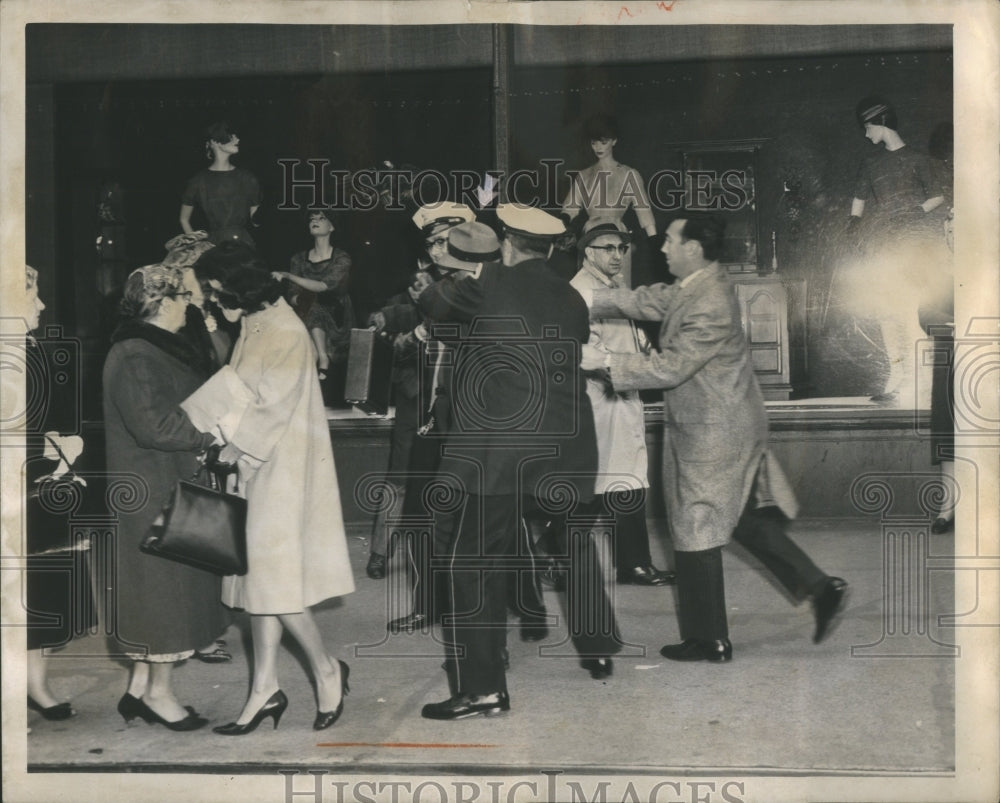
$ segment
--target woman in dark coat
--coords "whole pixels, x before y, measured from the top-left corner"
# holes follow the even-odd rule
[[[139,551],[139,545],[179,480],[190,478],[198,469],[198,456],[213,443],[214,438],[195,429],[178,405],[207,378],[196,370],[197,360],[191,344],[176,333],[183,325],[191,292],[184,289],[181,271],[160,265],[150,265],[132,272],[126,283],[122,305],[124,320],[112,337],[113,344],[105,363],[103,378],[108,471],[138,474],[144,483],[145,503],[137,509],[120,512],[117,551],[117,602],[118,634],[134,664],[128,691],[119,704],[119,711],[128,722],[136,716],[178,730],[195,730],[208,722],[178,702],[170,686],[173,663],[190,657],[195,649],[211,642],[225,626],[225,614],[220,603],[220,577]]]
[[[87,557],[87,543],[75,543],[68,518],[81,500],[87,482],[73,472],[72,464],[82,451],[82,440],[76,435],[63,435],[78,428],[71,405],[61,404],[67,394],[58,392],[55,376],[63,362],[58,352],[66,347],[61,340],[37,341],[29,334],[38,327],[40,314],[45,307],[38,296],[37,271],[27,266],[24,318],[28,334],[24,355],[26,394],[16,413],[24,412],[26,419],[26,460],[25,465],[27,570],[26,574],[27,672],[28,706],[49,720],[64,720],[76,714],[69,702],[59,702],[49,687],[45,649],[64,645],[75,635],[97,624]]]

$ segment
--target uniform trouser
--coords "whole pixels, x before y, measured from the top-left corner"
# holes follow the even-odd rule
[[[448,649],[449,667],[457,692],[469,694],[481,694],[507,690],[502,654],[506,644],[508,589],[510,573],[527,577],[536,574],[532,556],[517,552],[518,539],[526,537],[528,531],[517,496],[484,496],[468,495],[461,510],[452,521],[454,536],[450,566],[450,616],[445,616],[445,638]],[[607,536],[584,522],[580,527],[571,526],[568,539],[571,570],[567,596],[569,632],[580,655],[610,655],[621,651],[621,641],[614,614],[607,568],[610,560]]]
[[[484,694],[507,691],[502,653],[506,644],[507,572],[516,562],[514,554],[518,528],[517,498],[511,495],[491,496],[466,495],[462,507],[451,521],[454,537],[449,568],[450,590],[450,613],[444,617],[444,631],[449,670],[457,692],[467,694]]]
[[[788,519],[775,506],[754,510],[752,500],[745,509],[732,536],[761,562],[797,601],[818,590],[827,577],[801,549],[787,535]],[[728,638],[721,546],[707,550],[675,552],[681,639],[712,641]]]
[[[436,493],[428,493],[440,463],[442,439],[439,435],[418,435],[414,436],[410,450],[409,473],[400,510],[405,530],[405,563],[412,594],[412,613],[427,615],[433,622],[449,609],[448,592],[448,576],[454,528],[448,526],[448,516],[444,511],[435,509]],[[519,570],[507,572],[506,594],[509,606],[517,615],[527,619],[539,619],[545,616],[546,610],[540,582],[540,572],[530,527],[524,522],[520,522],[514,552],[518,557]],[[428,529],[413,525],[422,519],[429,524]]]

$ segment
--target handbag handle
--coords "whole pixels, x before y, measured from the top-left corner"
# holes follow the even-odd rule
[[[219,464],[217,460],[220,449],[220,446],[212,446],[205,452],[200,465],[192,476],[191,481],[198,481],[203,475],[207,475],[208,487],[217,492],[223,492],[225,488],[225,478],[232,473],[236,478],[233,491],[238,493],[239,487],[239,473],[236,464]]]

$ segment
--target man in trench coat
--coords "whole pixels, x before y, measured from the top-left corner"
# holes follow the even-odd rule
[[[609,354],[585,346],[582,361],[583,370],[606,369],[616,391],[661,387],[664,392],[664,493],[676,559],[681,643],[664,647],[660,654],[671,660],[730,661],[732,654],[726,615],[721,548],[734,537],[764,564],[796,599],[811,598],[816,622],[814,642],[822,641],[843,605],[847,583],[824,573],[786,536],[787,523],[798,511],[793,492],[767,446],[768,424],[762,396],[751,366],[735,294],[725,269],[716,261],[721,251],[725,223],[715,217],[691,212],[669,224],[663,249],[677,282],[623,290],[595,290],[584,294],[592,317],[618,317],[662,321],[658,354]]]
[[[599,498],[596,510],[614,525],[615,562],[619,582],[651,587],[673,584],[676,578],[672,571],[661,571],[652,565],[646,519],[646,490],[649,486],[645,429],[644,406],[638,391],[619,391],[607,385],[602,371],[596,376],[587,376],[587,391],[594,414],[599,457],[595,493]],[[578,290],[623,287],[622,269],[632,238],[623,223],[611,217],[595,216],[586,222],[578,246],[582,265],[570,284]],[[644,332],[628,319],[591,319],[589,343],[603,351],[615,353],[636,353],[649,351],[649,343]]]

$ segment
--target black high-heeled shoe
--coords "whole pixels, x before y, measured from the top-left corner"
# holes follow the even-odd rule
[[[243,735],[254,731],[267,716],[273,718],[273,726],[275,730],[281,718],[288,705],[288,700],[285,694],[279,689],[269,698],[248,723],[242,725],[232,722],[212,728],[214,732],[223,735]]]
[[[117,706],[118,713],[123,717],[124,721],[128,724],[137,717],[141,716],[142,706],[143,705],[141,699],[126,692],[119,700]]]
[[[27,705],[29,709],[39,712],[45,720],[54,721],[61,721],[70,718],[76,714],[75,710],[71,706],[70,702],[63,702],[47,708],[43,707],[29,696],[27,699]]]
[[[338,706],[334,711],[330,712],[317,711],[313,726],[314,730],[322,730],[330,727],[339,719],[343,711],[344,705],[344,698],[348,694],[350,689],[349,684],[350,667],[345,662],[338,659],[338,663],[341,671],[341,681],[342,693],[341,700]]]
[[[152,710],[144,700],[138,697],[138,706],[135,710],[135,715],[141,718],[148,724],[161,724],[173,731],[181,732],[197,730],[208,724],[208,720],[195,713],[193,708],[184,707],[188,713],[186,717],[180,720],[174,721],[165,720],[162,716]]]
[[[126,724],[130,724],[136,717],[141,717],[142,707],[142,703],[141,699],[126,692],[119,701],[117,705],[117,711],[123,718]],[[193,706],[184,706],[185,710],[191,715],[195,717],[200,716]]]

